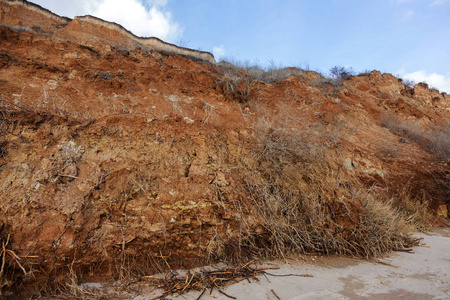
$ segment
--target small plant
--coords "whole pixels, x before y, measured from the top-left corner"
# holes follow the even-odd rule
[[[386,158],[396,158],[398,154],[397,151],[396,145],[387,142],[383,142],[382,144],[381,142],[378,148],[379,148],[379,154],[383,160]]]
[[[217,71],[219,72],[220,76],[217,81],[218,85],[222,88],[224,95],[228,98],[230,98],[242,103],[247,101],[249,97],[251,90],[251,83],[252,81],[249,75],[248,71],[251,67],[244,67],[235,65],[225,61],[221,61],[217,66]]]
[[[301,70],[302,69],[290,67],[292,68],[286,68],[281,66],[277,66],[274,61],[270,61],[269,66],[266,71],[262,73],[260,78],[255,78],[257,79],[267,83],[272,83],[288,78],[292,75],[301,76],[303,76],[303,71]]]
[[[202,124],[208,124],[209,121],[212,115],[216,114],[215,113],[216,106],[206,102],[203,102],[203,108],[205,112],[205,114],[202,122],[204,123]]]
[[[222,61],[217,64],[217,70],[221,77],[216,81],[222,88],[225,96],[232,98],[241,102],[246,102],[249,98],[251,92],[255,85],[255,81],[259,81],[271,84],[272,83],[288,78],[292,75],[303,76],[303,71],[297,68],[285,68],[276,66],[273,61],[270,62],[270,66],[265,70],[256,63],[252,64],[248,61],[243,63],[235,60],[229,60],[232,62]]]
[[[404,86],[405,87],[410,87],[410,88],[414,87],[415,83],[416,82],[410,79],[401,79],[402,83]]]
[[[333,66],[329,71],[329,78],[336,82],[342,82],[342,80],[346,78],[355,74],[355,73],[352,68],[348,67],[338,66]]]
[[[181,114],[182,112],[182,111],[179,104],[182,100],[178,95],[174,94],[170,95],[167,98],[170,102],[172,106],[173,110],[173,116],[177,116],[178,111],[180,111]],[[125,111],[123,112],[126,113]],[[125,108],[123,109],[125,110]]]
[[[337,97],[339,92],[343,85],[343,80],[349,76],[354,75],[354,71],[350,68],[340,66],[336,66],[331,68],[328,74],[318,73],[320,76],[311,82],[311,86],[321,89],[326,97],[331,96]]]
[[[356,76],[369,76],[372,70],[368,69],[365,70],[357,74],[359,75]]]

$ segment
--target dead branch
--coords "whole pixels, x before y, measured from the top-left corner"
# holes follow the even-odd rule
[[[164,276],[145,276],[141,277],[141,280],[145,279],[156,285],[158,288],[162,288],[165,291],[160,295],[152,299],[163,299],[170,295],[180,295],[188,292],[192,290],[201,291],[201,292],[197,299],[200,299],[209,289],[209,294],[211,294],[215,288],[220,293],[231,299],[235,299],[237,298],[226,293],[223,289],[227,286],[240,282],[240,281],[253,279],[253,281],[260,281],[257,277],[262,275],[279,276],[279,277],[286,276],[313,277],[312,275],[306,274],[293,274],[277,275],[265,272],[268,270],[273,270],[278,268],[260,268],[250,266],[255,263],[255,259],[243,265],[236,267],[232,267],[228,266],[222,269],[210,271],[204,270],[198,271],[196,268],[193,273],[189,272],[185,275],[181,276],[176,273],[171,271]]]

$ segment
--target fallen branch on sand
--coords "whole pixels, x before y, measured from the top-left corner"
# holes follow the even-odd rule
[[[218,292],[232,299],[236,299],[236,297],[227,294],[222,290],[227,286],[240,282],[240,281],[253,279],[255,282],[260,280],[256,277],[261,275],[278,276],[289,276],[312,277],[312,275],[306,274],[293,274],[279,275],[267,273],[266,270],[275,270],[279,268],[259,268],[249,266],[256,261],[253,260],[243,265],[236,267],[232,267],[228,266],[219,270],[209,271],[203,270],[199,272],[196,268],[191,274],[190,270],[185,276],[181,276],[174,272],[170,272],[163,277],[155,276],[143,276],[140,280],[147,280],[155,284],[158,288],[162,288],[164,291],[161,295],[152,299],[163,299],[170,295],[180,295],[188,292],[192,290],[202,291],[201,292],[197,299],[199,299],[207,292],[211,295],[215,288]]]

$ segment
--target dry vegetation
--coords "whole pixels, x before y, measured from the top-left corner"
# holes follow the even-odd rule
[[[429,135],[430,142],[429,149],[435,154],[437,158],[445,162],[450,162],[450,122],[442,126],[432,129]]]
[[[242,103],[248,101],[251,92],[258,82],[273,83],[287,78],[293,75],[298,76],[303,76],[303,71],[297,68],[285,68],[276,66],[274,62],[265,70],[257,64],[252,64],[248,62],[243,63],[235,60],[229,60],[232,62],[222,61],[216,65],[216,70],[220,76],[217,80],[218,85],[221,86],[224,93],[230,100],[234,100]]]
[[[240,235],[238,240],[223,240],[218,236],[214,236],[206,250],[211,261],[220,260],[241,263],[253,256],[264,257],[286,257],[294,253],[318,253],[372,257],[376,257],[393,250],[403,250],[418,243],[410,234],[414,230],[430,230],[427,198],[412,197],[407,189],[395,196],[377,193],[350,176],[344,176],[344,169],[339,147],[341,137],[346,131],[335,124],[328,128],[316,123],[309,123],[290,114],[292,107],[283,107],[278,115],[273,116],[262,110],[255,127],[256,145],[253,158],[258,166],[252,170],[241,167],[240,174],[246,174],[245,187],[248,197],[233,204],[240,217]],[[118,279],[129,282],[137,278],[142,278],[155,271],[165,272],[167,263],[161,255],[161,258],[127,255],[124,250],[119,260],[109,267]],[[420,127],[388,114],[383,120],[384,126],[414,142],[426,143],[437,154],[448,157],[448,128],[436,129],[432,139],[426,139]],[[47,282],[43,289],[43,294],[57,294],[80,299],[90,295],[79,287],[81,270],[70,268],[70,276],[62,276]],[[2,123],[18,111],[33,112],[32,108],[3,101],[0,112],[3,116]],[[17,262],[13,253],[7,251],[8,239],[3,238],[3,266],[11,266],[8,270],[14,270]],[[186,288],[178,279],[171,277],[164,284],[173,281],[175,286],[165,288],[170,292]],[[203,281],[199,281],[193,274],[187,278],[203,289],[211,287]],[[3,285],[7,286],[14,274],[0,272]],[[253,218],[260,224],[256,228],[248,222],[248,211],[255,211]],[[204,109],[211,114],[215,111],[210,104],[204,103]],[[210,115],[206,114],[202,123],[207,125]],[[2,146],[0,154],[5,155],[6,147]],[[62,110],[53,110],[59,114],[64,114]]]
[[[409,207],[401,212],[394,207],[391,201],[366,189],[356,180],[349,182],[349,177],[342,181],[340,175],[342,163],[338,158],[336,143],[320,126],[301,127],[285,115],[273,121],[262,118],[258,124],[257,134],[258,144],[257,158],[260,166],[247,181],[250,197],[267,231],[265,236],[248,237],[248,244],[255,252],[260,251],[260,255],[284,256],[292,252],[318,252],[330,254],[353,255],[368,257],[378,256],[388,251],[409,246],[415,243],[409,234],[414,227],[417,218],[422,212],[423,207]],[[401,195],[401,203],[408,198]]]
[[[435,126],[431,128],[425,129],[416,121],[411,119],[406,120],[391,113],[385,113],[381,119],[381,125],[386,128],[401,136],[402,141],[413,142],[419,144],[420,146],[434,155],[436,159],[447,163],[450,159],[450,123],[447,123],[440,126]]]
[[[404,250],[418,243],[411,235],[412,230],[430,230],[429,200],[425,194],[412,194],[410,186],[406,184],[400,192],[379,192],[353,174],[347,174],[342,155],[341,140],[345,140],[346,128],[337,123],[322,124],[291,114],[293,107],[284,106],[278,114],[260,108],[256,123],[247,124],[252,134],[240,138],[243,145],[252,144],[250,164],[232,164],[239,177],[241,190],[235,192],[246,196],[227,204],[227,209],[233,209],[233,216],[225,220],[234,226],[237,222],[238,236],[231,239],[216,232],[206,234],[210,244],[201,249],[208,263],[219,260],[241,264],[253,257],[287,257],[293,254],[310,252],[365,257],[376,257],[393,250]],[[304,72],[297,68],[281,68],[272,63],[267,69],[249,63],[221,62],[212,68],[212,76],[228,100],[259,106],[252,97],[259,85],[275,83],[291,76],[303,76]],[[0,160],[7,156],[12,144],[6,135],[19,125],[15,114],[45,115],[49,118],[36,121],[43,122],[58,115],[78,122],[82,119],[96,120],[87,113],[81,116],[66,109],[66,99],[44,89],[34,107],[22,103],[20,98],[13,100],[0,99]],[[450,158],[450,124],[425,129],[414,119],[407,120],[388,112],[382,118],[381,125],[400,137],[401,143],[416,143],[431,154],[436,161],[448,163]],[[124,239],[111,253],[116,259],[108,265],[109,273],[118,280],[128,283],[136,279],[149,278],[149,273],[170,271],[169,257],[162,254],[156,257],[148,253],[127,253]],[[155,280],[167,290],[164,296],[174,292],[180,293],[189,288],[205,289],[215,287],[214,279],[232,281],[237,278],[247,278],[262,273],[246,266],[212,272],[209,277],[193,273],[184,278],[173,276]],[[5,291],[19,275],[25,281],[39,273],[32,263],[22,265],[17,256],[11,249],[10,237],[1,227],[0,246],[0,283]],[[39,287],[42,294],[58,294],[73,298],[94,297],[79,287],[84,271],[71,263]],[[330,77],[320,76],[310,86],[319,88],[319,92],[336,94],[353,71],[342,67],[331,68]],[[129,176],[120,196],[110,201],[106,210],[109,215],[118,202],[125,203],[139,193],[150,195],[150,184],[139,182],[139,176]],[[214,101],[201,100],[199,109],[205,113],[200,119],[201,128],[212,127],[221,107]],[[104,82],[118,77],[112,72],[97,72],[86,73],[86,79]],[[226,140],[215,149],[208,149],[224,163],[230,155]],[[172,116],[181,120],[180,97],[172,94],[166,97],[173,109]],[[379,147],[383,157],[396,158],[400,149],[381,143]],[[112,133],[106,133],[107,127],[102,125],[98,137],[107,134],[113,140],[118,126],[110,123]],[[436,179],[447,196],[450,190],[448,181]],[[222,201],[222,191],[215,178],[210,183],[216,185],[218,201]],[[110,173],[101,174],[95,184],[96,190]],[[135,110],[127,109],[123,104],[123,115],[137,115]],[[58,178],[70,179],[76,179],[75,175],[65,174]],[[162,155],[153,160],[163,164],[166,157]],[[79,158],[69,157],[74,168]],[[105,267],[100,262],[91,269]],[[162,143],[164,136],[157,140]],[[173,137],[173,146],[177,137]]]

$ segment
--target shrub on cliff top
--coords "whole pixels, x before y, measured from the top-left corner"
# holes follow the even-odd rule
[[[333,66],[329,71],[329,78],[335,81],[336,82],[340,82],[344,79],[355,74],[355,73],[352,68],[348,67],[338,66]]]
[[[253,64],[249,62],[240,62],[236,60],[231,60],[227,61],[223,60],[217,64],[216,69],[220,76],[217,82],[222,88],[226,97],[232,98],[241,102],[245,102],[247,101],[255,81],[259,81],[271,84],[272,83],[288,78],[292,75],[303,76],[303,71],[297,68],[285,68],[278,66],[272,61],[267,69],[265,70],[259,65],[257,63]]]

